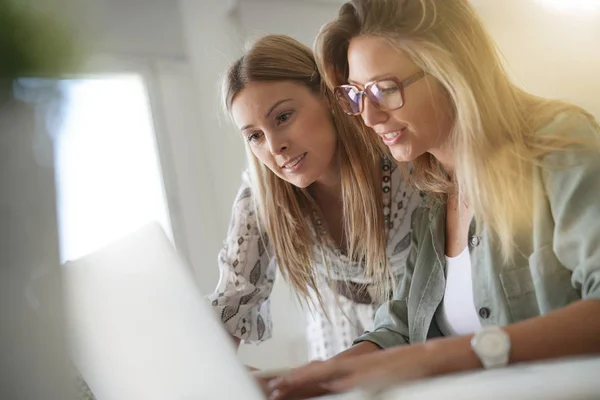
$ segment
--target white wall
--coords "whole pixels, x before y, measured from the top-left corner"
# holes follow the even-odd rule
[[[97,33],[98,43],[98,51],[108,50],[119,54],[156,56],[178,58],[185,57],[186,51],[181,25],[179,3],[175,1],[153,0],[101,0],[90,3],[88,11],[92,14],[89,20],[89,29]]]
[[[568,100],[586,108],[600,119],[600,77],[600,0],[595,11],[591,9],[578,12],[576,7],[569,11],[568,2],[574,7],[575,3],[584,4],[582,0],[563,0],[564,11],[544,4],[562,3],[558,0],[507,0],[500,2],[493,0],[477,0],[477,8],[505,57],[513,77],[524,88],[538,95]]]
[[[322,25],[335,17],[339,8],[340,0],[308,0],[298,1],[264,0],[239,0],[239,20],[242,29],[247,38],[252,39],[265,34],[273,33],[290,35],[306,45],[311,47],[318,31]]]
[[[77,31],[77,40],[83,41],[85,45],[84,50],[99,53],[122,54],[128,56],[182,58],[186,55],[185,43],[181,26],[181,18],[179,1],[155,0],[18,0],[22,2],[36,3],[36,8],[58,15],[62,19],[71,22]]]

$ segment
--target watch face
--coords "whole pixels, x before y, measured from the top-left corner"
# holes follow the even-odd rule
[[[507,338],[505,333],[501,332],[487,332],[478,338],[477,345],[480,351],[488,357],[495,357],[500,356],[506,353],[508,344]]]

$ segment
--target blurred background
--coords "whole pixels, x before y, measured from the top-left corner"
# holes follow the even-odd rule
[[[65,74],[59,83],[64,121],[58,130],[49,133],[54,143],[54,168],[59,249],[58,256],[61,262],[85,255],[153,220],[159,220],[192,268],[200,288],[206,294],[212,291],[218,280],[217,254],[227,231],[232,203],[245,165],[243,145],[236,130],[220,109],[218,82],[229,64],[240,55],[245,43],[263,34],[278,33],[288,34],[311,46],[319,27],[333,17],[343,1],[337,0],[129,0],[54,0],[35,4],[38,10],[68,21],[78,42],[85,44],[85,61],[82,67]],[[505,56],[508,69],[515,81],[533,93],[571,101],[586,108],[600,118],[600,0],[472,0]],[[274,328],[274,338],[260,345],[242,345],[239,354],[244,362],[262,368],[293,366],[306,361],[304,312],[298,307],[285,283],[278,279],[271,300]],[[25,87],[36,87],[41,84],[31,77],[23,81]]]

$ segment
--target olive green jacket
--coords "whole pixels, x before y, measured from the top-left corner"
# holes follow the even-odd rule
[[[534,167],[533,175],[534,193],[534,212],[532,233],[514,239],[519,252],[509,264],[503,262],[502,256],[483,227],[477,236],[474,221],[470,225],[468,243],[471,262],[475,306],[482,325],[506,325],[548,313],[580,299],[600,299],[600,152],[569,150],[550,153],[543,158],[543,165],[562,165],[556,168]],[[444,295],[445,283],[445,234],[446,206],[439,203],[418,208],[413,215],[412,249],[407,264],[407,270],[399,286],[395,299],[381,306],[376,314],[374,330],[363,335],[353,342],[370,341],[383,348],[402,344],[417,343],[442,335],[435,321],[434,315]],[[599,134],[588,119],[560,114],[538,133],[556,133],[568,123],[570,134],[593,138]]]

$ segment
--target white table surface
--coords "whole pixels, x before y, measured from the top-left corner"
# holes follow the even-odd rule
[[[556,361],[516,365],[500,369],[466,373],[425,380],[391,388],[379,393],[362,393],[358,392],[320,397],[319,400],[396,400],[451,399],[512,399],[520,400],[541,399],[547,400],[584,399],[600,399],[600,356],[567,359]]]

